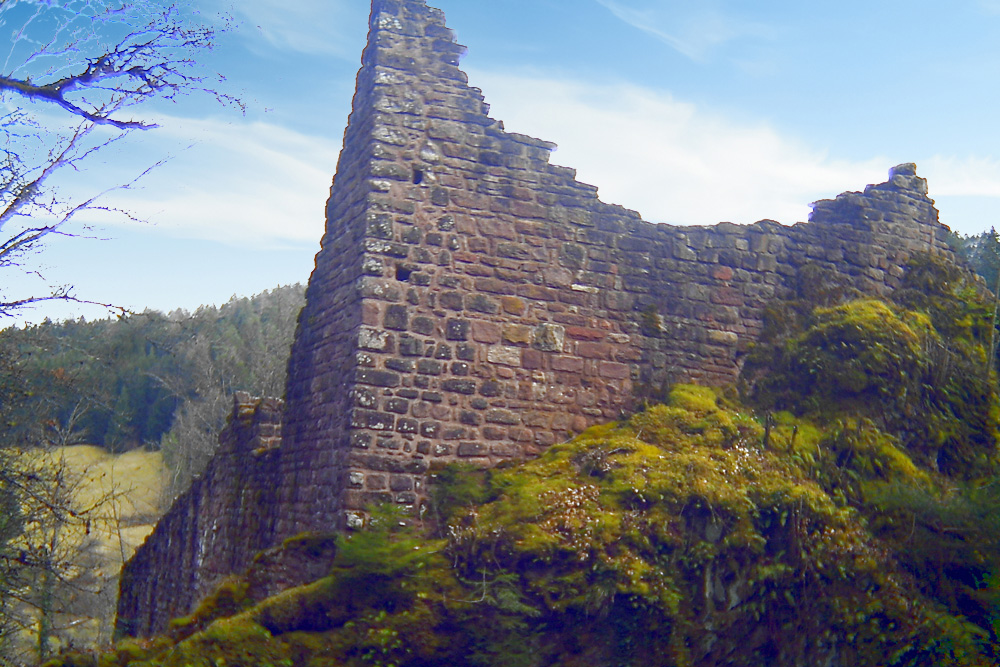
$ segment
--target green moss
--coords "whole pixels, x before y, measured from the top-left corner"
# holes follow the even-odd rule
[[[827,423],[860,416],[874,422],[882,430],[895,436],[914,462],[927,469],[972,477],[996,464],[1000,410],[993,371],[988,367],[989,320],[985,302],[979,293],[958,279],[962,274],[952,267],[943,267],[932,258],[914,264],[892,303],[869,299],[850,301],[829,307],[808,307],[800,301],[774,305],[767,317],[782,324],[766,324],[764,336],[748,358],[743,374],[751,401],[765,410],[789,410]],[[934,292],[929,295],[913,287],[934,285]]]
[[[282,542],[282,549],[289,551],[301,552],[313,557],[320,557],[335,550],[335,546],[337,541],[337,535],[333,533],[323,533],[305,532],[287,539]]]
[[[217,621],[204,630],[177,644],[164,654],[156,663],[160,667],[292,667],[290,648],[279,638],[275,637],[263,627],[249,622],[243,616]]]
[[[446,525],[456,513],[472,506],[484,503],[490,500],[490,483],[491,471],[461,463],[453,463],[432,469],[430,476],[432,505],[438,525]]]
[[[238,613],[248,606],[247,591],[248,585],[244,580],[238,577],[230,577],[224,581],[206,598],[202,601],[194,612],[188,616],[170,620],[170,635],[178,640],[183,639],[206,627],[217,619],[231,616]]]

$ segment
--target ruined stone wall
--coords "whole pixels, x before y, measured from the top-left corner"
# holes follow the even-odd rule
[[[259,509],[274,504],[276,483],[274,466],[280,447],[283,404],[281,400],[252,398],[246,393],[237,393],[227,426],[220,435],[219,448],[206,470],[174,503],[171,509],[159,522],[154,533],[122,570],[118,611],[118,632],[128,635],[147,636],[165,630],[169,620],[187,614],[226,577],[246,569],[256,553],[270,546]]]
[[[634,405],[637,387],[683,380],[717,384],[735,380],[742,348],[760,332],[762,306],[792,288],[798,268],[808,261],[824,264],[862,291],[876,294],[892,287],[912,251],[946,252],[933,204],[911,165],[898,168],[888,183],[817,205],[813,222],[788,228],[772,222],[686,229],[650,224],[631,211],[599,201],[595,187],[575,181],[575,171],[549,163],[553,144],[505,131],[458,67],[459,47],[440,12],[417,0],[376,0],[353,112],[329,210],[326,244],[318,256],[291,366],[283,469],[286,473],[275,537],[362,521],[359,510],[376,501],[418,505],[425,499],[424,476],[430,462],[460,460],[483,466],[530,455],[597,422],[615,419]]]
[[[265,460],[222,451],[221,470],[236,456],[249,479],[267,479],[251,507],[226,476],[206,476],[192,497],[179,502],[136,557],[148,567],[184,563],[184,580],[146,593],[138,565],[131,565],[122,617],[140,619],[149,607],[184,611],[222,571],[239,572],[258,550],[307,531],[324,532],[362,524],[366,505],[392,501],[420,511],[426,500],[425,474],[434,462],[464,461],[482,466],[531,455],[595,423],[615,419],[632,408],[643,391],[681,380],[720,385],[738,377],[741,355],[760,332],[765,304],[794,292],[802,266],[816,264],[863,293],[882,294],[896,287],[909,257],[918,252],[948,253],[944,228],[913,165],[897,166],[888,182],[817,203],[810,222],[787,227],[766,220],[748,226],[678,227],[651,224],[630,210],[600,202],[595,187],[575,181],[575,171],[549,163],[553,144],[505,131],[457,64],[465,48],[456,44],[442,13],[419,0],[374,0],[369,35],[345,141],[327,210],[327,225],[290,360],[282,447]],[[211,539],[223,555],[201,560]],[[134,622],[141,635],[150,625]]]

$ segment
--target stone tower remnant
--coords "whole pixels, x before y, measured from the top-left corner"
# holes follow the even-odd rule
[[[529,456],[596,423],[613,420],[630,410],[644,390],[678,381],[718,385],[737,379],[741,355],[760,332],[765,304],[794,292],[797,273],[806,264],[818,265],[864,293],[879,295],[894,289],[914,253],[950,254],[936,209],[912,163],[893,168],[888,182],[816,203],[810,222],[787,227],[772,221],[680,228],[644,222],[638,213],[599,201],[596,187],[577,182],[574,170],[549,163],[554,144],[504,130],[458,65],[464,51],[445,24],[443,13],[419,0],[373,0],[368,41],[327,211],[327,225],[292,350],[285,402],[239,397],[218,453],[205,475],[177,502],[123,572],[118,628],[128,634],[147,635],[163,630],[170,618],[185,614],[224,577],[248,568],[256,554],[303,532],[328,532],[362,524],[366,506],[385,501],[420,509],[426,501],[426,473],[433,462],[465,461],[482,467]],[[273,585],[297,583],[286,571]],[[150,576],[167,568],[177,576]]]

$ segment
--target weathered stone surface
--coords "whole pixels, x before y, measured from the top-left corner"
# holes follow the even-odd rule
[[[244,393],[237,393],[227,426],[219,436],[219,448],[206,470],[178,500],[157,526],[155,534],[123,571],[118,616],[118,629],[127,635],[148,636],[165,629],[170,619],[187,614],[195,605],[226,577],[249,567],[256,553],[272,546],[267,529],[268,516],[259,509],[275,502],[278,481],[275,464],[280,452],[283,405],[278,399],[255,399]],[[320,563],[320,569],[304,567],[296,573],[276,572],[274,576],[288,575],[283,587],[318,579],[328,567]],[[357,475],[347,481],[359,481]]]
[[[119,625],[126,633],[149,635],[190,610],[219,578],[247,567],[255,553],[300,533],[362,526],[369,501],[396,502],[421,515],[428,461],[466,461],[482,466],[533,453],[597,422],[615,419],[641,399],[639,389],[681,381],[720,384],[736,379],[742,354],[760,331],[767,302],[794,293],[802,266],[817,266],[862,293],[881,296],[897,286],[909,259],[917,252],[951,256],[926,184],[910,163],[893,168],[887,182],[815,203],[810,222],[787,228],[767,219],[750,225],[679,228],[645,222],[637,213],[599,201],[596,188],[576,182],[574,170],[549,164],[552,143],[506,132],[457,66],[458,46],[445,26],[443,14],[420,0],[375,0],[353,108],[327,210],[327,224],[291,354],[280,449],[274,436],[283,416],[277,403],[240,402],[208,474],[177,502],[124,572]],[[176,579],[151,576],[166,568],[184,574]]]

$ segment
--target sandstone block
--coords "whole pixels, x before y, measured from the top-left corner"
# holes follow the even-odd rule
[[[503,384],[494,380],[488,380],[481,383],[479,389],[479,394],[488,397],[497,397],[502,395],[503,391]]]
[[[358,339],[358,346],[362,349],[380,352],[388,352],[391,346],[392,336],[389,332],[378,330],[367,327],[363,327],[359,330]]]
[[[495,409],[486,411],[485,418],[488,423],[495,424],[517,425],[521,423],[521,420],[517,413],[508,410],[498,409]]]
[[[447,392],[469,395],[475,394],[476,389],[475,381],[464,379],[446,379],[441,384],[441,388]]]
[[[512,324],[505,324],[502,329],[503,340],[515,345],[530,345],[532,338],[532,331],[530,327],[524,325]],[[518,353],[518,366],[520,363],[520,356]]]
[[[600,343],[583,341],[577,344],[577,354],[581,357],[588,359],[610,359],[612,347],[606,343]]]
[[[566,336],[575,340],[596,341],[604,339],[608,336],[605,331],[585,327],[575,326],[568,326],[565,330]]]
[[[441,375],[443,371],[443,364],[438,361],[430,359],[421,359],[416,362],[416,367],[417,373],[424,375],[432,375],[434,376]]]
[[[463,341],[468,340],[471,325],[468,320],[454,319],[448,319],[446,323],[446,328],[445,332],[447,340],[458,341]]]
[[[487,444],[478,442],[461,442],[458,447],[458,456],[466,458],[471,457],[486,456],[489,452],[489,447]]]
[[[434,320],[428,317],[414,317],[410,323],[410,329],[415,333],[427,336],[433,335],[435,331],[435,324]]]
[[[563,350],[565,339],[566,331],[564,327],[559,325],[545,323],[538,326],[531,332],[531,340],[534,347],[545,352],[559,352]]]
[[[536,285],[528,284],[530,285],[523,285],[517,288],[517,294],[522,297],[542,301],[554,301],[558,300],[558,293],[556,290]]]
[[[521,352],[520,348],[497,345],[490,347],[487,353],[487,360],[491,363],[515,367],[521,367]]]
[[[393,429],[395,425],[395,415],[367,410],[357,409],[353,409],[351,415],[351,425],[355,428],[367,429],[379,431],[388,431]]]
[[[575,373],[582,373],[585,365],[584,359],[573,356],[556,356],[551,359],[552,370]]]
[[[385,387],[389,388],[401,386],[401,376],[395,372],[363,369],[356,372],[356,380],[358,384],[369,385],[379,387]]]
[[[527,307],[525,302],[520,298],[512,296],[505,296],[501,298],[501,302],[503,309],[506,313],[518,316],[523,315],[526,311]]]
[[[620,363],[603,361],[599,363],[598,372],[601,377],[612,379],[627,379],[631,376],[629,366]]]
[[[388,305],[383,320],[383,326],[387,329],[391,329],[405,331],[408,327],[408,316],[407,307],[400,305]]]
[[[499,312],[500,306],[497,301],[481,294],[477,294],[469,297],[466,301],[466,308],[471,311],[489,314],[495,314]]]
[[[502,338],[502,330],[500,325],[489,322],[474,320],[471,326],[471,332],[473,340],[477,342],[489,344],[499,343]]]
[[[522,367],[527,370],[536,370],[544,368],[544,363],[545,355],[539,350],[524,349],[522,352]]]

